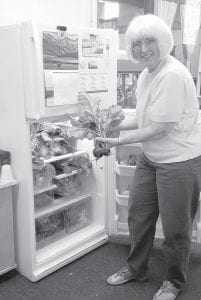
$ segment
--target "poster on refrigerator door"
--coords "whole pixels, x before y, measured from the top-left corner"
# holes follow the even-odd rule
[[[77,103],[77,98],[79,90],[79,84],[78,61],[78,34],[73,34],[65,32],[55,31],[54,32],[48,31],[43,31],[43,61],[44,69],[45,91],[46,106],[56,106],[60,105],[73,104]]]
[[[109,61],[110,43],[109,39],[98,34],[82,33],[81,38],[81,50],[79,67],[80,79],[80,92],[90,94],[100,98],[103,106],[104,106],[104,102],[107,102],[107,97],[109,89]]]

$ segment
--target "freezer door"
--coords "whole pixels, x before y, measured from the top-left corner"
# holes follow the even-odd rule
[[[112,30],[88,29],[79,29],[66,26],[37,24],[32,21],[21,23],[21,47],[23,76],[26,114],[26,118],[38,120],[42,118],[63,115],[66,113],[73,113],[77,111],[78,96],[79,92],[101,97],[102,107],[106,107],[112,100],[115,96],[116,90],[116,54],[117,37],[116,33]]]

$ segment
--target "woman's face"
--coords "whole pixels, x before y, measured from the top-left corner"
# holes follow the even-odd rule
[[[132,44],[132,51],[137,60],[145,67],[147,67],[149,71],[150,72],[154,71],[154,70],[158,65],[160,62],[160,52],[158,47],[157,42],[154,38],[144,38],[139,40],[138,40]]]

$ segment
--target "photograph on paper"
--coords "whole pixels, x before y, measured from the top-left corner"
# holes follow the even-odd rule
[[[95,70],[99,69],[98,68],[98,65],[96,61],[89,61],[88,64],[88,69]]]
[[[64,32],[54,32],[44,31],[43,34],[43,58],[44,70],[78,70],[78,35],[76,34],[71,34]]]
[[[95,34],[91,34],[85,33],[82,38],[82,56],[85,57],[102,57],[104,56],[104,52],[105,44],[102,38],[100,38],[100,36]]]
[[[79,70],[80,74],[84,74],[95,73],[99,72],[102,73],[107,71],[108,69],[106,65],[106,61],[105,58],[96,59],[90,58],[85,58],[87,57],[83,58],[82,58],[79,63]]]

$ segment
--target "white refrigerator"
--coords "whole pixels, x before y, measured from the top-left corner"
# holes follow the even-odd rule
[[[40,136],[40,126],[65,121],[65,113],[72,114],[77,111],[77,100],[79,92],[83,92],[91,97],[100,97],[102,109],[116,103],[116,90],[117,34],[112,30],[103,30],[84,28],[73,28],[67,25],[47,25],[26,21],[0,27],[0,37],[1,41],[0,52],[0,125],[2,129],[0,137],[0,148],[10,151],[13,174],[18,183],[13,194],[14,214],[15,250],[17,269],[21,274],[33,282],[37,281],[65,265],[108,241],[110,227],[112,232],[115,218],[113,207],[113,161],[114,155],[96,160],[92,155],[93,142],[86,139],[77,142],[74,151],[67,151],[61,155],[51,155],[43,159],[44,167],[71,161],[78,162],[80,158],[89,159],[90,164],[90,173],[87,177],[79,174],[79,167],[57,174],[46,168],[47,173],[36,175],[38,170],[34,169],[32,161],[32,134],[34,130]],[[54,173],[52,181],[45,185],[44,180],[48,180],[50,174]],[[60,188],[60,192],[55,197],[55,190]],[[77,181],[71,180],[80,175]],[[62,179],[66,185],[61,186]]]

